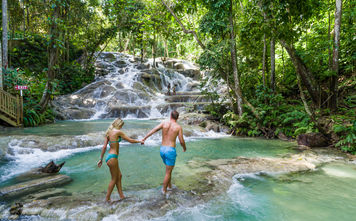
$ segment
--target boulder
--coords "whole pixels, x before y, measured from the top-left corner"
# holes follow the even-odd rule
[[[123,68],[127,66],[126,62],[122,60],[119,60],[114,63],[114,64],[116,67]]]
[[[104,54],[104,52],[100,54],[100,57],[107,61],[112,62],[116,60],[116,58],[114,54],[113,53],[105,52]]]
[[[185,67],[183,63],[176,63],[175,65],[174,63],[174,68],[177,69],[183,69],[184,71]]]
[[[290,140],[288,138],[284,133],[280,132],[278,134],[278,139],[286,141]]]
[[[11,206],[10,211],[9,211],[11,215],[16,215],[18,216],[22,214],[23,208],[23,204],[21,203],[15,203],[15,204]]]
[[[165,67],[173,69],[174,67],[174,61],[170,60],[169,60],[164,63],[165,65]]]
[[[73,108],[68,108],[64,110],[66,116],[70,119],[88,119],[96,113],[92,110],[81,108],[71,107]]]
[[[297,140],[298,145],[302,145],[310,147],[325,147],[329,145],[329,141],[323,134],[319,133],[305,133],[307,134],[302,134],[298,135]]]
[[[208,131],[213,130],[215,132],[221,132],[220,130],[220,126],[218,122],[211,121],[207,121],[206,124],[205,130],[206,129]]]
[[[137,65],[137,67],[136,68],[140,70],[147,69],[151,68],[150,67],[150,64],[140,63],[142,64]]]
[[[147,118],[150,110],[150,106],[125,106],[119,105],[115,106],[111,104],[108,110],[108,115],[107,113],[106,117],[115,118],[119,117],[124,118],[128,116],[129,115],[134,115],[138,117],[139,118]]]
[[[25,195],[45,189],[63,185],[68,183],[72,180],[69,176],[63,175],[53,175],[51,176],[50,176],[21,183],[6,187],[0,189],[0,197],[3,198],[13,198]]]

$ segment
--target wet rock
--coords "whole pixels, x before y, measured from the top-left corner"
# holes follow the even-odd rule
[[[18,216],[22,214],[23,208],[23,204],[21,203],[15,203],[15,204],[11,206],[10,211],[9,211],[11,215],[16,215]]]
[[[119,61],[114,62],[114,64],[116,67],[123,68],[127,66],[127,63],[126,62],[122,60],[117,60]]]
[[[69,183],[71,180],[71,178],[65,175],[52,175],[54,176],[50,176],[25,182],[10,186],[6,187],[0,189],[0,197],[8,198],[12,198],[21,196],[41,190],[57,186],[60,186]]]
[[[61,162],[63,163],[56,165],[58,164],[56,164],[52,161],[49,163],[45,166],[46,167],[41,168],[41,172],[46,173],[58,173],[65,163],[66,162]]]
[[[298,135],[297,140],[298,145],[304,145],[310,147],[325,147],[329,145],[329,141],[323,134],[319,133],[309,133],[305,134],[302,134]]]
[[[72,107],[72,108],[65,109],[64,112],[61,113],[65,116],[66,116],[66,119],[88,119],[96,113],[94,111],[89,109],[79,108]]]
[[[201,79],[201,74],[199,70],[197,69],[177,69],[179,70],[175,70],[179,73],[187,77],[193,78],[193,79],[197,80]]]
[[[280,132],[279,134],[278,132],[278,139],[286,141],[290,140],[289,139],[284,133]]]
[[[151,74],[144,72],[142,72],[140,76],[142,82],[146,85],[152,89],[154,89],[156,88],[160,90],[162,89],[161,84],[161,79],[160,75],[156,74]]]
[[[103,87],[101,92],[99,96],[101,98],[107,97],[109,95],[116,91],[117,89],[114,87],[108,85]]]
[[[207,120],[205,129],[208,131],[212,130],[212,131],[216,132],[220,132],[220,127],[219,123],[212,121],[208,121]]]
[[[142,64],[137,65],[137,67],[136,68],[140,70],[147,69],[151,68],[150,67],[150,64],[140,63]]]
[[[176,63],[175,65],[174,63],[174,68],[177,69],[185,69],[185,67],[183,63]]]
[[[66,189],[56,188],[51,188],[37,193],[36,193],[26,196],[27,199],[34,200],[49,199],[47,198],[58,196],[65,196],[72,195],[65,190]]]
[[[167,96],[165,97],[165,101],[170,102],[208,102],[210,100],[207,96],[201,95],[181,95],[177,94],[179,95],[175,95]]]
[[[184,122],[185,124],[192,125],[198,125],[202,124],[205,129],[206,125],[206,122],[208,118],[208,116],[207,114],[189,113],[185,113],[187,114],[183,114],[180,116],[180,120]]]
[[[111,105],[108,111],[108,114],[106,114],[106,117],[113,118],[118,118],[116,117],[124,118],[128,116],[129,115],[134,115],[138,117],[139,118],[147,118],[150,110],[151,109],[150,106],[115,106]]]
[[[112,53],[106,52],[102,52],[104,53],[101,53],[100,57],[109,62],[112,62],[116,60],[116,58],[114,54]]]

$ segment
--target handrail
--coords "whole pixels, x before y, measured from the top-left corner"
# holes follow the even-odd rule
[[[22,124],[23,120],[23,108],[22,106],[23,104],[22,97],[18,96],[20,95],[14,96],[7,92],[1,89],[0,90],[0,112],[6,114],[8,118],[12,121],[16,123],[17,124],[12,126],[19,126]]]

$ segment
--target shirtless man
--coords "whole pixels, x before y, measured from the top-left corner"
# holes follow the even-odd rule
[[[185,143],[183,136],[183,131],[181,126],[176,122],[180,114],[176,111],[171,111],[170,121],[165,121],[161,123],[154,128],[144,137],[143,142],[149,137],[158,131],[162,129],[162,143],[160,149],[160,154],[164,164],[166,165],[166,172],[163,183],[163,187],[162,191],[165,195],[167,192],[167,187],[172,189],[171,180],[171,176],[175,163],[177,154],[176,153],[176,139],[178,135],[180,143],[183,148],[183,152],[187,151]]]

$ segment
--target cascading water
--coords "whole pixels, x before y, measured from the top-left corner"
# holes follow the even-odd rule
[[[184,106],[184,104],[176,105],[165,102],[165,95],[168,85],[176,87],[177,93],[181,93],[194,92],[199,94],[198,87],[200,82],[194,79],[200,78],[200,73],[197,67],[190,63],[185,61],[175,60],[157,60],[158,68],[150,68],[151,61],[144,63],[136,62],[135,57],[121,53],[103,52],[98,58],[96,65],[98,74],[95,81],[74,93],[70,95],[62,96],[55,100],[54,104],[58,118],[67,119],[94,119],[118,117],[127,118],[157,118],[165,116],[171,109]],[[189,94],[184,96],[190,96]]]

